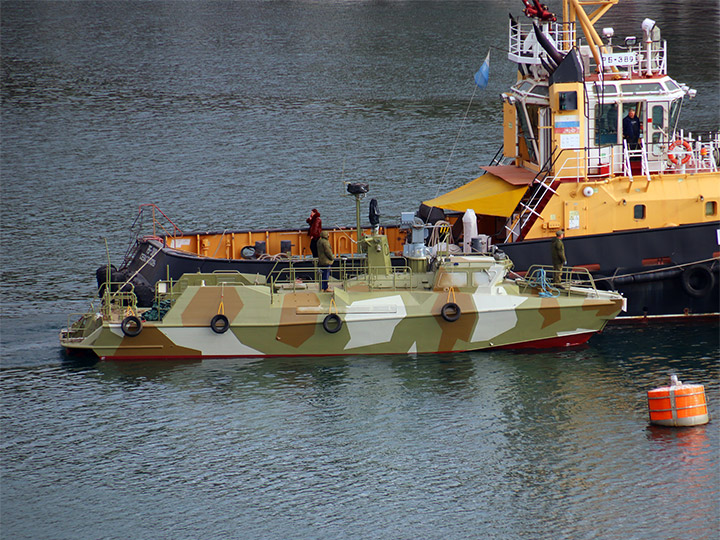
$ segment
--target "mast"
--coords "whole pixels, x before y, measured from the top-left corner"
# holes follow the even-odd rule
[[[588,45],[597,65],[602,65],[601,52],[606,52],[602,39],[597,33],[594,26],[607,11],[613,6],[617,4],[619,0],[590,0],[586,1],[574,0],[563,0],[563,17],[565,23],[577,21],[581,26],[586,37]],[[583,6],[599,6],[589,16],[585,11]]]

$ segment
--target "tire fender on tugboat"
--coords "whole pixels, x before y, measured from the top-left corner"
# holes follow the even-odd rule
[[[698,264],[685,269],[681,275],[681,279],[683,287],[688,294],[695,297],[701,297],[709,293],[713,288],[715,284],[715,277],[709,266],[702,264]]]

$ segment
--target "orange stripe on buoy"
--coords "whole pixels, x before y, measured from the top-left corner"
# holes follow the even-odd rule
[[[694,426],[709,423],[709,417],[704,389],[704,385],[682,384],[676,376],[672,376],[670,386],[653,389],[648,391],[648,405],[650,422],[657,425],[678,427],[683,426]]]

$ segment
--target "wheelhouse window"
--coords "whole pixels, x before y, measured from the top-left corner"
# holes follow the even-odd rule
[[[646,206],[641,204],[634,206],[634,219],[641,220],[646,218]]]
[[[529,93],[529,95],[530,95],[547,98],[549,95],[549,90],[547,86],[541,85],[535,85]]]
[[[596,84],[592,86],[596,95],[613,96],[617,95],[617,89],[615,84]]]
[[[625,84],[621,84],[620,87],[623,94],[648,93],[660,93],[664,92],[663,86],[659,83],[627,83]]]
[[[617,104],[608,104],[596,105],[595,118],[595,145],[598,146],[618,143],[617,142],[618,114],[618,109]]]
[[[673,136],[675,132],[682,104],[682,97],[673,101],[670,106],[669,123],[668,125],[669,129],[669,135]]]
[[[654,105],[652,108],[652,122],[653,128],[660,129],[664,128],[663,121],[663,115],[664,109],[662,105]]]
[[[533,162],[537,162],[534,135],[532,128],[529,124],[524,105],[519,100],[516,102],[517,120],[519,131],[519,140],[520,154],[522,158]],[[537,114],[537,106],[535,106],[535,114]]]

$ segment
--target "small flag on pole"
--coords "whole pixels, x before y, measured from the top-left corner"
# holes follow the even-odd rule
[[[490,52],[488,51],[486,58],[479,70],[474,74],[474,79],[478,87],[482,89],[486,88],[489,80],[489,60]]]

